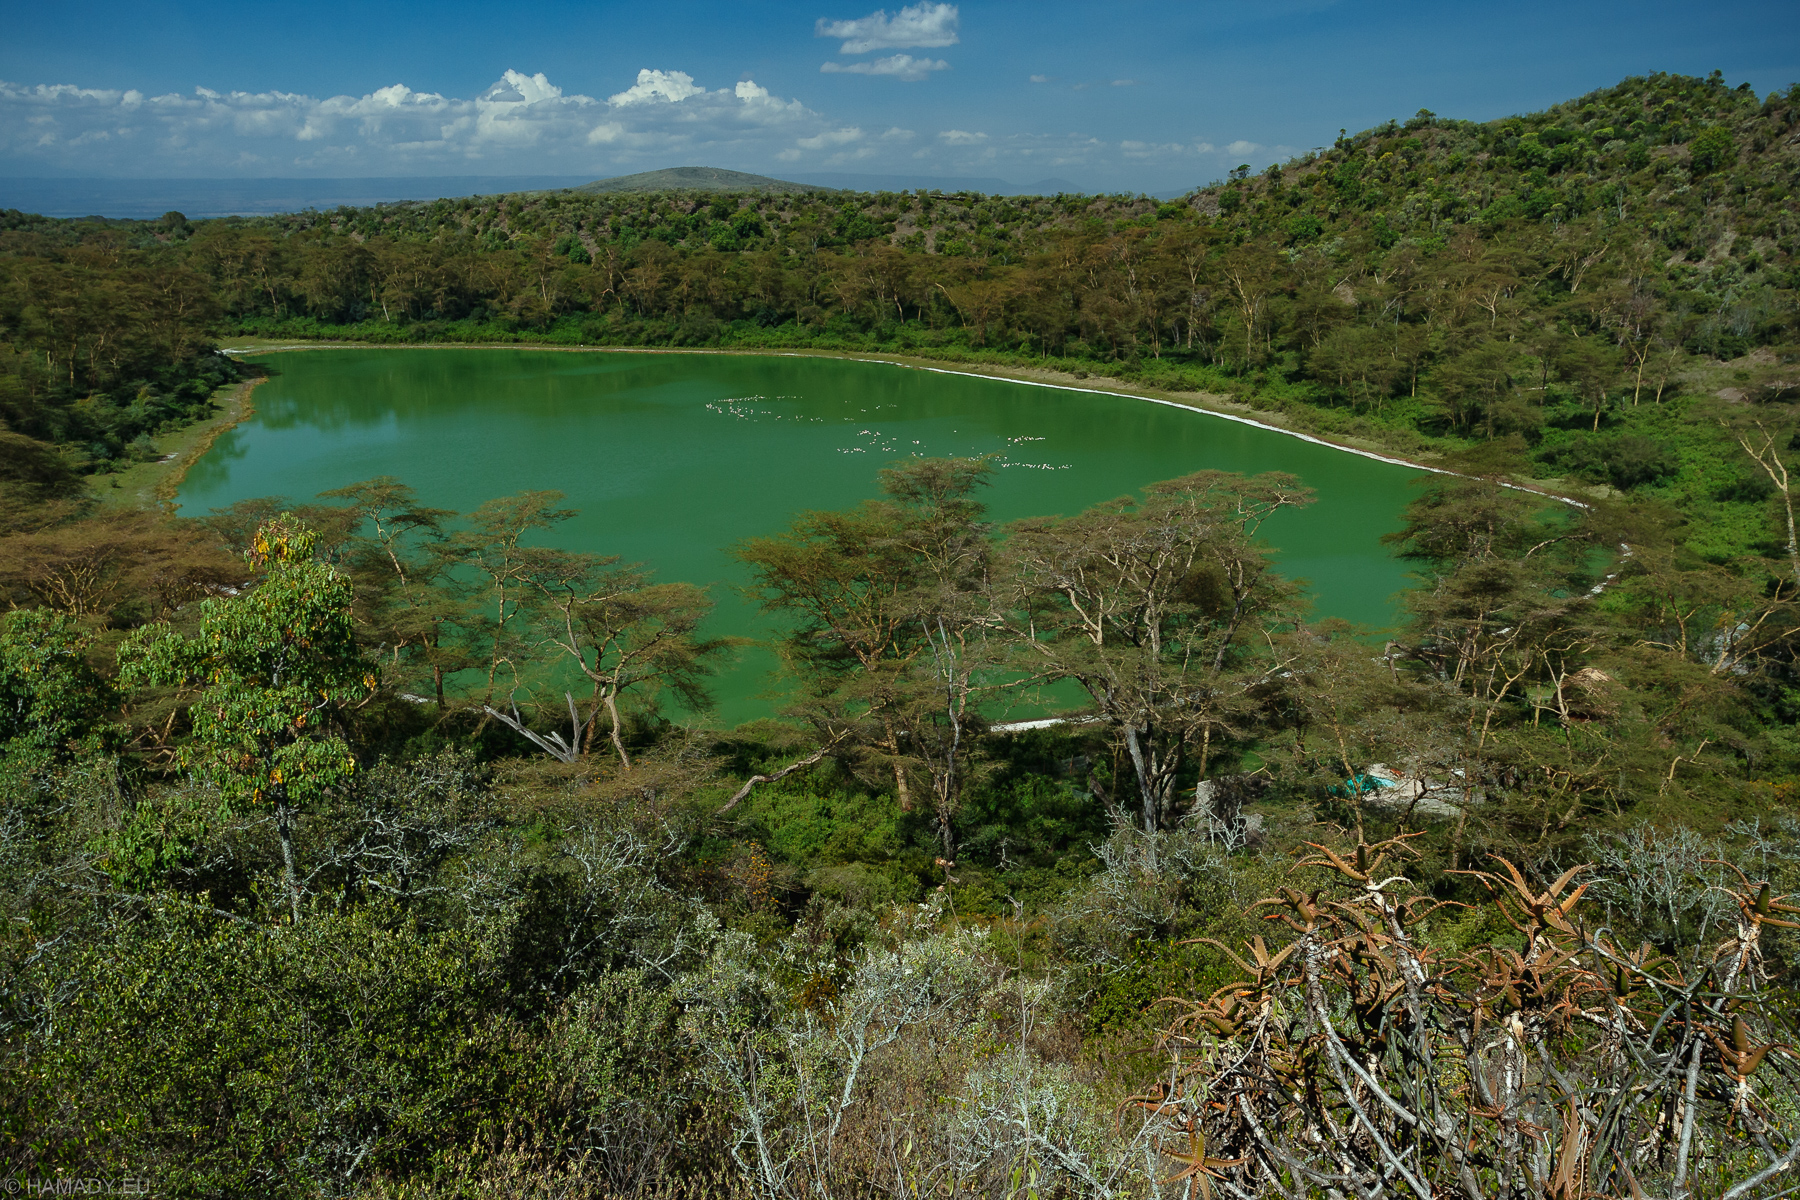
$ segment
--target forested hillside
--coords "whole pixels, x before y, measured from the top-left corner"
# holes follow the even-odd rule
[[[530,195],[193,224],[5,219],[0,395],[0,1134],[17,1180],[130,1179],[168,1196],[1057,1196],[1774,1197],[1800,1158],[1800,670],[1795,180],[1800,90],[1762,100],[1720,81],[1654,75],[1533,116],[1477,125],[1419,116],[1168,205],[1133,197]],[[737,648],[708,634],[706,591],[608,556],[546,549],[563,498],[528,490],[459,514],[423,507],[403,479],[245,502],[197,521],[96,503],[93,485],[199,415],[239,369],[213,348],[258,333],[290,337],[885,350],[1230,398],[1284,422],[1435,461],[1392,544],[1417,574],[1394,630],[1316,619],[1261,537],[1268,516],[1313,501],[1295,477],[1200,472],[1076,514],[996,526],[983,504],[989,460],[905,459],[878,473],[879,499],[732,546],[771,615],[793,703],[775,717],[727,730],[706,721],[710,676]],[[1046,686],[1069,700],[1062,725],[996,729],[1001,702]]]

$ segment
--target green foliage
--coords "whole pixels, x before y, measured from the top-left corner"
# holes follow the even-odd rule
[[[171,1194],[304,1196],[374,1172],[416,1169],[439,1146],[466,1142],[500,1125],[541,1085],[542,1052],[520,1055],[514,1029],[493,1004],[497,965],[469,935],[417,936],[376,907],[320,919],[277,937],[166,910],[91,943],[65,967],[79,984],[57,1017],[62,1036],[12,1081],[34,1131],[21,1150],[41,1174],[74,1169],[150,1173]]]
[[[92,638],[72,618],[40,609],[23,609],[0,615],[0,757],[13,769],[26,759],[45,764],[104,747],[111,731],[102,719],[117,702],[112,687],[96,672],[87,657]]]
[[[0,534],[42,523],[42,512],[61,502],[65,506],[81,497],[83,490],[81,478],[66,455],[55,446],[5,429],[0,429]]]
[[[1679,459],[1671,448],[1639,434],[1619,434],[1575,438],[1555,444],[1539,455],[1542,460],[1559,471],[1593,483],[1603,483],[1625,490],[1661,483],[1675,476],[1680,470]]]
[[[1694,137],[1689,146],[1691,167],[1696,175],[1708,174],[1734,162],[1736,157],[1736,145],[1729,129],[1721,126],[1710,126]]]
[[[218,793],[222,813],[267,806],[303,808],[319,802],[351,777],[356,765],[346,742],[332,727],[339,710],[368,696],[378,683],[354,638],[349,581],[312,556],[316,535],[285,516],[258,531],[248,558],[263,574],[248,595],[239,600],[202,602],[199,633],[191,638],[154,625],[135,635],[122,652],[122,676],[127,684],[197,688],[190,710],[195,735],[183,751],[183,764]]]

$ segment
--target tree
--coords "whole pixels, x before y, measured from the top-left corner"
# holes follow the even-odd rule
[[[1790,473],[1790,457],[1794,440],[1800,433],[1800,416],[1790,406],[1772,405],[1762,412],[1746,415],[1735,413],[1720,419],[1720,424],[1767,477],[1780,500],[1785,526],[1785,550],[1796,585],[1800,585],[1800,533],[1796,524],[1794,491],[1795,482]]]
[[[122,678],[127,685],[191,688],[192,737],[181,749],[180,762],[201,782],[215,790],[224,814],[251,808],[272,808],[283,854],[283,878],[292,920],[300,921],[301,901],[295,850],[296,817],[349,781],[357,764],[338,724],[345,710],[366,700],[377,688],[377,675],[355,641],[350,580],[313,557],[315,535],[285,514],[258,530],[247,558],[263,575],[246,595],[227,600],[206,600],[200,606],[199,633],[190,638],[159,622],[137,632],[121,647]]]
[[[986,727],[978,702],[995,685],[996,651],[990,640],[1000,623],[993,607],[991,571],[994,549],[977,489],[987,486],[993,463],[985,459],[920,459],[881,471],[880,477],[888,508],[895,515],[900,542],[914,557],[915,582],[900,599],[925,647],[914,661],[911,694],[901,712],[908,726],[906,745],[928,778],[944,857],[955,859],[953,822],[960,811],[977,735]]]
[[[456,531],[449,539],[449,551],[476,575],[468,597],[470,610],[481,614],[469,623],[469,635],[482,644],[479,652],[486,677],[480,703],[485,707],[492,704],[503,669],[517,685],[519,659],[528,649],[518,621],[536,590],[530,578],[539,560],[537,552],[522,543],[528,532],[551,528],[575,515],[573,510],[554,508],[563,497],[562,492],[539,490],[488,501],[468,516],[469,528]]]
[[[1261,357],[1256,346],[1259,332],[1266,334],[1266,315],[1269,299],[1282,285],[1281,267],[1276,256],[1265,247],[1251,242],[1228,251],[1220,261],[1219,275],[1243,325],[1243,370],[1249,370]]]
[[[1431,385],[1454,430],[1468,432],[1479,421],[1485,423],[1488,437],[1494,436],[1498,428],[1498,420],[1512,397],[1514,385],[1510,351],[1505,343],[1495,340],[1483,340],[1435,369],[1431,377]]]
[[[85,656],[92,639],[71,617],[38,609],[20,609],[0,616],[0,759],[16,768],[67,759],[83,744],[94,745],[106,740],[102,718],[118,701],[113,688],[98,674]]]
[[[222,549],[200,524],[143,512],[113,511],[83,521],[66,523],[0,540],[0,591],[76,617],[130,624],[147,619],[162,619],[186,603],[244,581],[243,563]]]
[[[1618,350],[1591,337],[1570,340],[1563,346],[1556,363],[1557,369],[1572,386],[1578,398],[1586,399],[1594,408],[1592,430],[1596,432],[1605,409],[1608,393],[1619,377],[1622,357]]]
[[[384,476],[320,494],[325,498],[350,499],[349,511],[370,529],[369,535],[353,540],[345,560],[356,587],[356,606],[362,640],[387,657],[390,672],[411,664],[425,669],[440,715],[447,706],[446,681],[454,672],[480,664],[473,651],[458,636],[459,628],[473,623],[467,599],[454,584],[451,572],[459,559],[451,550],[443,524],[452,512],[418,505],[412,488]]]
[[[1398,548],[1401,556],[1422,564],[1421,587],[1408,595],[1414,655],[1440,680],[1470,695],[1483,710],[1483,741],[1495,706],[1518,693],[1527,680],[1544,672],[1554,679],[1570,673],[1565,660],[1591,645],[1594,634],[1585,622],[1591,596],[1580,586],[1588,540],[1564,513],[1543,514],[1543,502],[1490,481],[1438,477],[1429,482],[1420,498],[1409,506],[1407,526],[1383,539]]]
[[[1710,173],[1723,168],[1736,160],[1736,146],[1730,132],[1724,127],[1715,125],[1707,128],[1694,137],[1689,146],[1691,169],[1696,176]]]
[[[1279,669],[1270,658],[1274,631],[1294,618],[1294,588],[1273,573],[1268,549],[1255,539],[1262,525],[1274,512],[1311,503],[1311,493],[1292,476],[1274,472],[1250,478],[1207,470],[1148,488],[1140,501],[1124,497],[1068,519],[1035,519],[1013,525],[1005,544],[1007,585],[1021,661],[1032,675],[1049,680],[1073,679],[1089,694],[1091,716],[1105,725],[1127,752],[1135,775],[1143,825],[1153,831],[1172,819],[1178,777],[1190,747],[1198,745],[1201,775],[1208,767],[1213,744],[1241,734],[1257,688]]]
[[[970,745],[982,725],[977,701],[992,661],[986,649],[988,547],[983,507],[973,497],[993,468],[986,460],[948,459],[912,461],[882,472],[884,498],[849,512],[804,514],[784,535],[748,540],[733,552],[752,569],[766,610],[799,618],[783,645],[783,654],[804,680],[805,696],[796,709],[829,741],[855,740],[862,765],[891,775],[903,810],[913,807],[913,774],[927,775],[946,858],[954,857],[953,819],[961,801]]]
[[[55,446],[0,427],[0,534],[55,523],[79,507],[85,490],[83,482],[66,457]]]
[[[703,638],[698,631],[713,608],[703,589],[687,583],[653,584],[648,572],[633,566],[620,566],[618,558],[539,550],[532,556],[526,577],[535,591],[529,620],[543,642],[561,651],[562,661],[573,664],[592,685],[590,708],[584,719],[571,708],[575,728],[564,759],[589,752],[601,709],[607,714],[610,740],[624,770],[633,767],[624,744],[620,701],[628,694],[636,692],[649,707],[663,688],[675,693],[691,711],[703,711],[712,704],[705,684],[719,658],[736,643],[735,639]],[[489,712],[524,732],[515,719]]]
[[[1386,331],[1361,325],[1347,324],[1334,328],[1308,357],[1312,374],[1328,377],[1356,406],[1367,405],[1379,412],[1384,399],[1389,395],[1400,368],[1394,354],[1393,339]]]

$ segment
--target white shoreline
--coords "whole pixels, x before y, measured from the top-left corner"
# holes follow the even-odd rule
[[[1062,390],[1067,390],[1136,400],[1182,409],[1186,411],[1251,426],[1342,452],[1421,471],[1463,478],[1477,478],[1457,472],[1346,445],[1303,432],[1285,428],[1247,417],[1151,396],[1070,385],[1012,378],[938,367],[923,366],[880,359],[858,359],[904,368]],[[1588,504],[1568,497],[1510,482],[1501,481],[1498,486],[1560,501],[1585,510]],[[786,356],[808,357],[812,356],[786,353]]]

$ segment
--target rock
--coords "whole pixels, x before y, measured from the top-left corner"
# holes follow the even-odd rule
[[[1267,787],[1268,781],[1263,775],[1239,774],[1201,781],[1197,786],[1193,813],[1195,820],[1232,845],[1247,844],[1249,822],[1254,819],[1261,834],[1261,817],[1247,818],[1242,813],[1243,806],[1261,796]]]
[[[1375,807],[1391,810],[1411,810],[1415,815],[1448,818],[1459,817],[1464,811],[1465,792],[1460,784],[1448,783],[1426,777],[1414,777],[1378,762],[1369,766],[1364,773],[1366,777],[1385,782],[1385,786],[1380,786],[1363,793],[1361,801]]]

